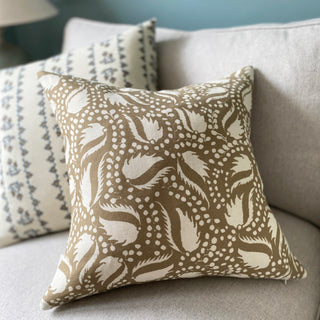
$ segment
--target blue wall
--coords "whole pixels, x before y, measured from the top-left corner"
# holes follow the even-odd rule
[[[32,59],[41,59],[60,52],[63,26],[70,17],[77,16],[104,21],[124,23],[137,23],[152,17],[158,17],[158,26],[189,30],[204,28],[225,27],[268,22],[287,22],[320,17],[320,0],[194,0],[76,0],[51,0],[60,10],[59,16],[46,21],[10,28],[7,32],[8,38],[26,49]]]

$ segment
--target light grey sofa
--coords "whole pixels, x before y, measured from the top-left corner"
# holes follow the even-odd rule
[[[152,283],[118,289],[69,304],[48,312],[40,311],[38,306],[41,297],[54,274],[59,257],[64,250],[68,233],[63,232],[23,242],[0,250],[0,319],[133,319],[245,319],[320,320],[320,75],[320,19],[303,22],[281,25],[264,25],[218,30],[204,30],[191,33],[158,28],[158,41],[160,88],[176,88],[183,85],[217,79],[249,64],[255,66],[255,88],[252,123],[252,140],[268,200],[286,236],[293,251],[307,269],[308,277],[304,280],[290,281],[286,284],[282,281],[227,278],[200,278]],[[66,27],[63,47],[65,51],[104,39],[113,34],[123,31],[127,26],[96,22],[75,18],[70,21]]]

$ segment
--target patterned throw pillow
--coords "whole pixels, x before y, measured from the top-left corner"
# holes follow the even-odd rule
[[[0,101],[1,105],[0,130],[1,135],[0,144],[0,246],[7,245],[21,240],[59,230],[67,229],[70,224],[70,202],[65,160],[61,132],[52,113],[51,108],[47,106],[43,92],[37,78],[37,72],[43,70],[59,73],[65,73],[117,86],[141,88],[155,90],[157,78],[156,73],[156,57],[154,37],[155,22],[151,20],[142,24],[99,44],[94,44],[86,48],[73,51],[44,61],[38,62],[15,68],[0,71]],[[73,98],[80,99],[78,94]]]
[[[47,309],[83,297],[126,285],[158,280],[195,277],[207,275],[281,279],[303,278],[307,273],[290,251],[288,244],[266,202],[261,181],[250,143],[250,117],[253,80],[253,68],[247,67],[219,81],[190,86],[178,90],[154,92],[134,89],[121,89],[76,78],[45,73],[40,73],[39,77],[55,113],[67,146],[66,155],[72,200],[72,222],[68,244],[55,276],[42,302],[42,308]]]

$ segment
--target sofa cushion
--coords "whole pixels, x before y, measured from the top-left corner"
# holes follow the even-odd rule
[[[274,209],[274,213],[289,241],[305,265],[308,270],[308,276],[304,281],[289,280],[286,286],[283,281],[267,280],[258,280],[214,277],[166,281],[132,286],[113,290],[107,293],[90,297],[81,301],[68,304],[49,312],[39,311],[39,299],[55,272],[57,259],[64,249],[67,241],[68,233],[64,232],[50,235],[14,245],[10,247],[2,248],[0,252],[0,311],[4,319],[9,320],[23,319],[27,320],[56,318],[63,319],[117,319],[121,320],[130,319],[206,319],[217,320],[256,319],[275,320],[275,314],[277,319],[289,320],[315,320],[320,301],[320,230],[309,223],[284,212]]]
[[[287,279],[304,278],[307,272],[288,248],[288,244],[266,202],[263,187],[250,142],[250,128],[253,82],[253,67],[245,67],[220,80],[171,90],[154,92],[145,90],[112,87],[83,79],[44,72],[39,72],[39,80],[53,109],[65,140],[73,219],[66,252],[44,297],[43,308],[48,309],[90,295],[127,285],[153,281],[204,276],[231,276],[243,278],[260,278]]]
[[[155,89],[156,80],[154,38],[154,21],[150,20],[138,26],[131,27],[126,31],[116,37],[105,37],[102,42],[45,60],[0,71],[0,104],[1,108],[0,131],[0,194],[0,246],[5,245],[42,234],[68,229],[70,224],[70,214],[69,187],[67,177],[62,136],[51,110],[47,105],[40,85],[37,80],[37,72],[42,70],[75,75],[89,79],[114,85],[150,89]]]
[[[319,57],[320,39],[320,19],[280,25],[262,25],[225,29],[215,29],[186,32],[163,29],[158,29],[159,68],[160,88],[176,88],[189,84],[207,81],[221,77],[245,65],[252,65],[257,69],[255,84],[252,129],[252,141],[264,184],[269,203],[307,219],[320,226],[320,189],[319,185],[320,177],[320,94],[320,61]],[[83,45],[92,41],[97,41],[107,34],[122,31],[125,26],[105,23],[94,22],[82,19],[72,19],[65,30],[64,50]],[[78,36],[81,29],[82,38]]]

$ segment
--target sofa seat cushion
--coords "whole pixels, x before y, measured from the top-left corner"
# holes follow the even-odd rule
[[[132,286],[113,290],[107,293],[91,297],[59,307],[52,311],[44,312],[39,309],[39,301],[46,288],[44,284],[48,283],[55,272],[57,257],[63,252],[68,236],[67,232],[58,233],[21,243],[0,250],[0,307],[1,317],[7,320],[26,319],[103,319],[161,319],[259,319],[267,319],[314,320],[319,311],[320,295],[320,230],[311,224],[284,212],[274,209],[275,215],[295,252],[301,259],[308,271],[308,277],[303,280],[289,280],[286,286],[283,281],[269,280],[257,280],[210,277],[159,282]]]

